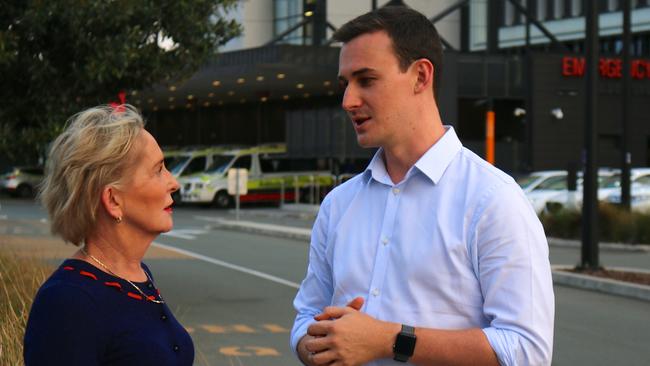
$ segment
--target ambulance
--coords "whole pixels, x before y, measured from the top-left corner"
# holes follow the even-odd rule
[[[219,163],[214,165],[212,169],[204,173],[180,179],[182,202],[187,203],[211,204],[220,208],[230,207],[234,201],[234,196],[228,193],[228,170],[235,168],[246,168],[248,173],[247,188],[247,194],[240,196],[240,202],[244,203],[263,202],[273,202],[280,203],[283,197],[285,202],[295,202],[299,195],[313,197],[318,194],[317,200],[334,185],[335,180],[330,170],[316,159],[303,159],[287,158],[286,153],[286,144],[267,144],[249,148],[237,149],[222,152],[212,160]]]

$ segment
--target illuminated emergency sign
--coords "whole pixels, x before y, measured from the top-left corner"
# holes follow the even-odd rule
[[[599,63],[599,73],[602,78],[615,79],[622,78],[622,73],[623,63],[621,59],[609,58],[600,58]],[[566,77],[582,77],[585,73],[585,57],[563,57],[562,62],[562,75]],[[637,59],[630,62],[630,74],[633,79],[641,80],[642,79],[650,79],[650,61],[648,60]]]

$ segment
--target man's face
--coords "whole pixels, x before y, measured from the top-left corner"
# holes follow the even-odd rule
[[[404,142],[404,131],[408,126],[409,121],[405,121],[405,115],[414,99],[413,89],[418,76],[409,68],[405,73],[401,71],[392,46],[392,42],[386,32],[379,31],[361,35],[344,44],[341,50],[339,60],[339,81],[345,89],[342,104],[343,109],[347,112],[353,124],[359,145],[363,147],[381,147],[388,148]]]

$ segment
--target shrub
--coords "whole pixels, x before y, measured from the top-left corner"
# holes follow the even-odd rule
[[[638,243],[650,243],[650,214],[645,213],[629,212],[617,206],[604,203],[600,203],[598,209],[598,228],[599,240],[607,242]],[[545,212],[540,215],[540,219],[548,236],[556,237],[577,239],[581,237],[582,233],[582,214],[580,211],[562,208],[549,212]]]

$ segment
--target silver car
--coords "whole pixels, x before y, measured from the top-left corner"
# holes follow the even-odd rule
[[[37,167],[14,167],[0,176],[0,190],[8,192],[11,196],[17,196],[23,198],[29,198],[34,197],[37,187],[41,182],[43,178],[43,168]]]

